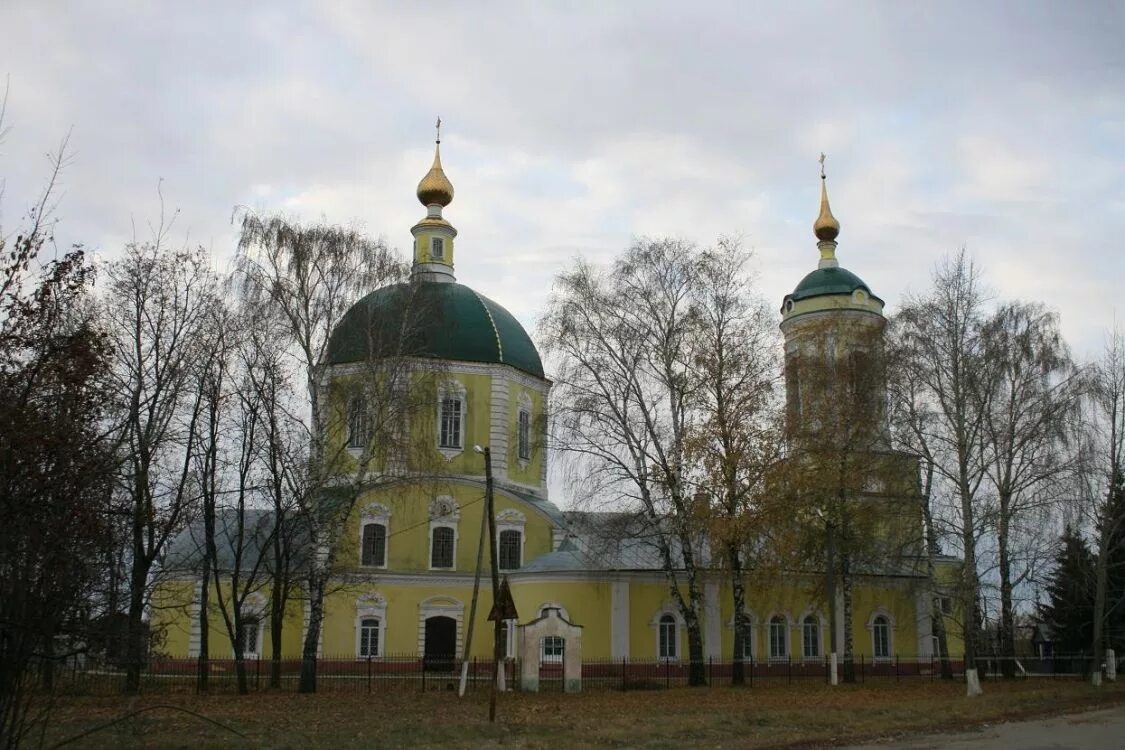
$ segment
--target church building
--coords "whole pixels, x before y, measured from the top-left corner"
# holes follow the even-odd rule
[[[364,659],[407,654],[435,658],[462,655],[468,630],[485,503],[485,460],[476,445],[490,448],[500,573],[507,578],[521,625],[552,609],[582,629],[582,655],[587,659],[687,661],[687,635],[655,550],[625,534],[610,546],[597,531],[606,521],[603,514],[560,510],[549,497],[546,424],[551,385],[532,339],[513,315],[479,291],[457,282],[458,231],[446,216],[455,192],[442,166],[439,140],[431,167],[416,188],[425,215],[412,227],[413,268],[411,282],[370,291],[342,317],[328,344],[323,390],[341,425],[324,439],[347,461],[363,455],[370,439],[362,403],[346,385],[365,375],[383,337],[404,335],[412,342],[408,354],[418,369],[433,373],[432,402],[405,422],[406,429],[422,431],[427,471],[406,457],[403,474],[417,481],[384,482],[360,495],[344,525],[325,609],[320,648],[323,657]],[[842,267],[836,255],[840,226],[829,209],[826,185],[821,181],[821,212],[814,225],[819,262],[782,301],[780,325],[785,339],[787,401],[790,423],[799,426],[827,419],[817,411],[817,382],[805,365],[811,356],[843,358],[859,370],[882,358],[883,302],[858,276]],[[875,661],[933,653],[929,586],[920,566],[899,566],[898,572],[868,572],[855,576],[851,624],[856,656]],[[829,611],[823,596],[823,573],[747,580],[747,613],[753,631],[743,654],[757,661],[822,661],[829,648]],[[704,656],[729,661],[735,637],[728,572],[721,568],[702,571]],[[154,610],[154,626],[165,634],[161,651],[179,659],[198,654],[199,575],[188,567],[174,574],[189,606]],[[471,655],[485,660],[491,653],[489,555],[487,549]],[[269,656],[268,590],[252,595],[250,656]],[[283,657],[299,658],[308,611],[298,594],[285,617]],[[865,450],[886,445],[882,394],[873,393],[865,420]],[[211,656],[224,658],[229,641],[218,616],[212,617]],[[561,659],[564,643],[544,642],[542,659]],[[506,624],[508,655],[517,655],[518,629]],[[187,532],[172,547],[191,545]],[[407,297],[419,315],[407,316]],[[842,615],[835,626],[842,644]]]

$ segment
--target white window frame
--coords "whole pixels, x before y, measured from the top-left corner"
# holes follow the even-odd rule
[[[391,527],[390,523],[391,513],[388,507],[380,503],[370,503],[361,511],[358,535],[358,566],[367,569],[386,569],[389,563],[390,551]],[[383,525],[385,530],[383,565],[363,565],[363,538],[365,526],[372,523]]]
[[[799,624],[801,635],[801,648],[802,658],[806,660],[818,660],[824,657],[823,638],[824,624],[819,616],[813,612],[808,612],[800,619]],[[808,653],[808,642],[806,630],[811,625],[816,628],[815,639],[814,645],[816,653],[812,654]]]
[[[540,662],[543,664],[559,664],[563,663],[565,657],[566,641],[564,637],[556,635],[548,635],[542,637],[539,644],[540,656]],[[561,648],[558,654],[548,653],[547,648],[548,641],[557,642],[561,644]]]
[[[773,613],[766,620],[768,659],[772,662],[784,661],[789,659],[791,654],[791,640],[790,627],[791,619],[784,613]],[[780,625],[779,631],[784,639],[782,645],[782,653],[775,655],[774,642],[774,631],[776,625]],[[779,619],[781,623],[775,623],[774,619]]]
[[[459,539],[459,530],[460,510],[457,504],[451,496],[443,495],[435,498],[431,504],[427,563],[429,570],[451,571],[456,570]],[[434,533],[437,528],[447,528],[452,530],[453,538],[452,563],[451,567],[433,567]]]
[[[658,646],[658,658],[662,661],[675,662],[679,660],[679,629],[674,616],[670,614],[663,614],[658,621],[657,634]]]
[[[374,619],[379,622],[377,646],[377,654],[369,658],[374,659],[381,659],[385,654],[386,630],[387,632],[386,600],[382,595],[376,592],[370,592],[359,597],[356,601],[356,611],[354,624],[355,636],[355,659],[360,660],[365,660],[369,657],[362,655],[362,622],[367,619]]]
[[[676,606],[670,603],[666,603],[655,613],[649,624],[653,628],[654,636],[654,648],[656,659],[661,662],[675,663],[681,661],[682,647],[682,632],[684,628],[684,622]],[[671,617],[674,624],[674,630],[672,644],[674,648],[675,656],[663,656],[662,651],[662,631],[667,625],[664,617]]]
[[[437,448],[448,461],[464,452],[464,447],[467,441],[467,391],[464,385],[454,380],[450,380],[443,383],[438,391],[436,410],[437,417],[436,442]],[[460,412],[458,424],[457,445],[442,445],[442,436],[444,412],[444,404],[447,399],[458,399],[460,404]]]
[[[445,260],[445,255],[444,251],[445,247],[445,238],[438,236],[431,236],[430,241],[430,253],[431,259],[443,261]]]
[[[896,625],[894,616],[889,610],[883,607],[878,607],[872,611],[865,626],[870,634],[871,640],[873,661],[882,662],[888,662],[894,660],[895,647],[894,642]],[[887,639],[886,640],[887,650],[886,654],[882,656],[877,655],[876,623],[879,618],[885,618]]]
[[[381,635],[383,628],[383,622],[377,617],[372,616],[362,618],[358,621],[357,626],[359,630],[359,641],[357,649],[357,657],[363,659],[378,659],[382,654],[380,645],[382,640]],[[371,639],[366,639],[364,631],[370,627],[374,629],[374,653],[364,653],[364,643],[366,640],[368,646],[372,646]],[[372,627],[366,623],[375,623]]]
[[[524,562],[526,516],[518,510],[509,508],[502,511],[498,514],[496,520],[497,542],[497,559],[500,560],[500,550],[499,546],[501,535],[504,531],[515,531],[519,533],[519,555],[517,568],[506,568],[501,565],[500,570],[507,571],[522,568]]]

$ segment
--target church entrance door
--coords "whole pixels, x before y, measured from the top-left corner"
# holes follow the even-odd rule
[[[456,648],[456,619],[444,616],[436,616],[425,619],[423,668],[427,671],[449,672],[453,671]]]

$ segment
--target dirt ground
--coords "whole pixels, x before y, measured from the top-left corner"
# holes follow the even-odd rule
[[[830,687],[818,684],[754,688],[713,687],[629,692],[601,691],[578,694],[501,694],[496,724],[487,722],[487,691],[474,691],[463,700],[448,691],[400,691],[365,694],[324,694],[260,693],[247,696],[148,695],[135,698],[109,697],[60,699],[52,708],[47,726],[27,746],[89,748],[231,748],[511,747],[534,748],[587,747],[824,747],[845,745],[882,738],[898,747],[910,734],[961,730],[1004,721],[1125,705],[1125,685],[1117,684],[1098,690],[1078,681],[1028,681],[986,684],[984,697],[968,699],[961,683],[913,683]]]

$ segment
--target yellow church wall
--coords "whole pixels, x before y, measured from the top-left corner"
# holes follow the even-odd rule
[[[421,482],[397,485],[363,495],[356,504],[345,526],[346,539],[341,541],[337,560],[339,567],[366,570],[358,565],[363,511],[370,503],[382,503],[390,512],[386,571],[428,571],[430,561],[430,509],[432,500],[439,495],[451,497],[460,509],[456,530],[455,571],[462,572],[475,570],[481,520],[485,507],[483,486],[447,481]],[[549,520],[533,508],[497,489],[493,496],[497,516],[509,509],[517,510],[525,516],[523,559],[525,563],[551,550],[552,527]],[[487,567],[489,559],[487,551],[484,563]]]
[[[150,623],[155,639],[157,653],[172,656],[184,656],[188,655],[191,628],[190,611],[196,585],[195,580],[185,579],[170,579],[162,581],[154,590],[152,597],[152,614]]]
[[[867,625],[877,612],[889,614],[892,625],[892,634],[890,646],[891,655],[917,656],[918,650],[918,633],[915,612],[915,591],[876,585],[860,585],[853,588],[853,643],[854,653],[870,659],[874,654],[872,634]]]
[[[583,659],[603,659],[611,657],[611,596],[611,583],[606,580],[564,582],[548,581],[512,584],[513,598],[520,616],[519,623],[526,623],[538,617],[540,607],[548,603],[562,605],[571,622],[583,627],[582,642]]]
[[[164,581],[154,589],[152,627],[159,635],[156,653],[175,658],[187,658],[191,651],[191,635],[196,626],[198,615],[194,598],[198,584],[197,580],[184,578]],[[218,600],[218,588],[212,580],[210,584],[208,615],[209,651],[212,659],[233,658],[233,647]],[[303,612],[299,592],[294,592],[287,605],[282,633],[284,658],[293,658],[300,655],[302,646]],[[252,594],[254,601],[245,605],[256,610],[262,624],[258,652],[263,658],[272,652],[272,641],[269,620],[269,588],[263,587]],[[224,582],[223,591],[230,589]]]
[[[419,264],[440,263],[453,266],[454,239],[447,234],[432,233],[421,233],[415,238],[414,249],[414,261]],[[435,235],[444,238],[443,249],[443,256],[439,259],[432,256],[432,239]]]

